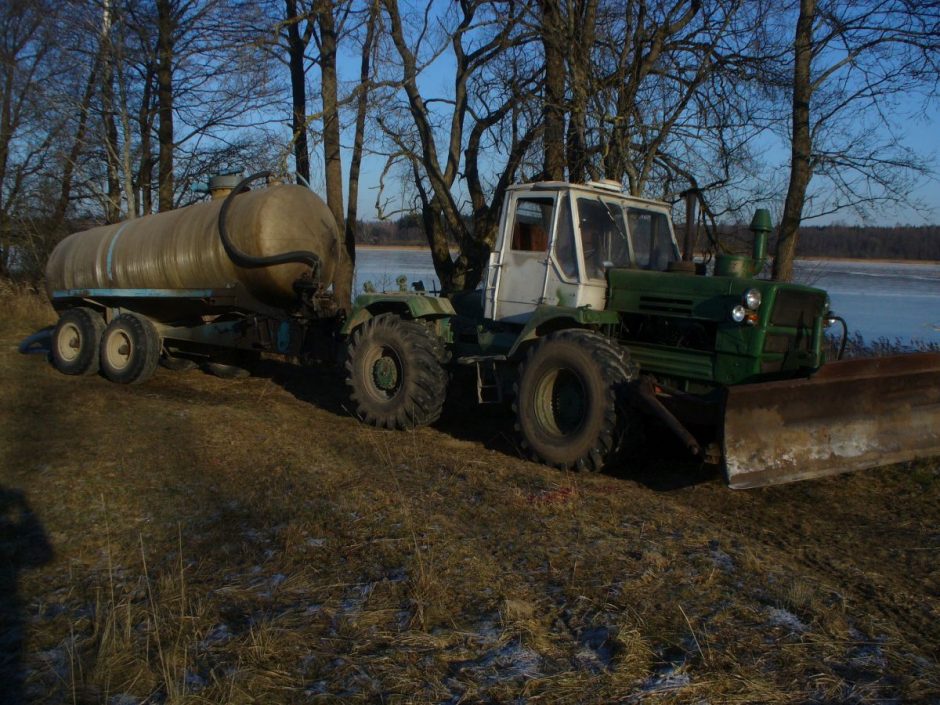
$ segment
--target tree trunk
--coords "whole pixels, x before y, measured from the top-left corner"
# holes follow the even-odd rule
[[[344,239],[352,270],[354,273],[356,254],[355,250],[359,179],[364,143],[365,123],[367,114],[371,73],[370,63],[378,12],[377,2],[373,2],[370,8],[366,36],[362,46],[360,70],[360,82],[358,88],[354,139],[350,165],[347,208]]]
[[[105,207],[106,223],[114,223],[120,220],[121,210],[120,155],[118,141],[118,134],[114,112],[114,55],[111,39],[111,10],[109,0],[104,0],[102,12],[102,22],[100,39],[102,48],[102,78],[101,89],[102,113],[105,141],[108,191]]]
[[[150,215],[153,211],[153,196],[152,192],[153,160],[151,141],[154,116],[152,101],[152,91],[154,76],[153,64],[148,64],[140,110],[138,114],[138,129],[140,137],[140,150],[141,154],[137,180],[141,196],[141,215]]]
[[[156,0],[158,18],[157,61],[157,94],[159,125],[158,130],[159,153],[158,158],[158,206],[160,211],[171,210],[174,206],[174,176],[173,169],[174,147],[173,108],[173,70],[175,21],[173,15],[172,0]]]
[[[813,41],[813,25],[815,18],[815,0],[801,0],[794,42],[795,54],[793,82],[791,163],[790,179],[779,231],[772,273],[773,280],[791,281],[802,214],[807,190],[812,174],[811,154],[812,144],[810,125],[810,103],[812,95],[811,72]]]
[[[341,235],[346,236],[343,195],[343,186],[337,77],[337,41],[333,2],[325,2],[316,13],[320,32],[320,57],[323,113],[323,142],[327,204],[333,215]],[[343,242],[334,280],[334,293],[339,309],[351,310],[351,301],[353,270],[354,242],[350,254],[350,242]]]
[[[292,131],[294,147],[295,167],[298,175],[309,185],[310,181],[310,164],[307,134],[306,99],[306,89],[304,59],[307,42],[302,38],[300,30],[300,18],[298,17],[296,0],[285,0],[289,67],[292,97]]]
[[[594,47],[597,0],[582,0],[582,2],[569,3],[567,25],[571,48],[567,53],[571,90],[570,112],[566,141],[567,164],[570,181],[578,183],[586,181],[591,171],[588,156],[587,118],[592,80],[592,51]]]
[[[560,9],[557,0],[538,0],[541,11],[541,36],[545,57],[545,93],[543,109],[544,131],[544,161],[543,178],[550,180],[563,180],[565,175],[565,86],[566,76],[564,46],[564,32]]]
[[[422,221],[429,246],[435,271],[440,279],[440,287],[443,292],[458,291],[462,288],[454,280],[455,270],[454,263],[451,257],[440,207],[433,201],[424,203],[422,209]]]
[[[117,79],[119,88],[121,125],[124,137],[122,144],[122,163],[124,186],[124,195],[126,203],[126,219],[136,218],[138,214],[137,192],[135,181],[134,156],[130,137],[132,133],[129,106],[128,86],[124,56],[115,55],[115,64],[117,68]]]
[[[62,168],[62,175],[59,196],[53,213],[51,229],[54,233],[63,227],[71,195],[72,182],[77,161],[84,145],[88,114],[97,79],[98,66],[101,60],[101,52],[99,51],[94,60],[83,92],[79,115],[79,121],[76,129],[75,136]]]

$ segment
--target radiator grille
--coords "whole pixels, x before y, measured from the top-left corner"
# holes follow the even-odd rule
[[[669,297],[641,296],[639,300],[639,310],[642,312],[664,314],[692,315],[693,301],[688,299],[681,299]]]

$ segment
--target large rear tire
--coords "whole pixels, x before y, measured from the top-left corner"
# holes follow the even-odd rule
[[[147,318],[126,312],[114,318],[104,331],[101,337],[100,357],[102,374],[110,381],[123,384],[137,384],[146,381],[154,374],[160,358],[160,338],[153,324]]]
[[[533,459],[564,469],[599,471],[617,458],[623,446],[625,433],[633,433],[631,413],[623,401],[625,385],[636,377],[636,367],[630,363],[627,350],[590,331],[566,330],[547,335],[534,346],[520,369],[513,408],[516,414],[516,430],[520,434],[522,445]]]
[[[421,324],[390,313],[377,316],[367,321],[354,332],[347,343],[346,359],[347,381],[351,401],[358,416],[367,423],[378,427],[407,429],[432,423],[440,417],[446,395],[447,375],[440,363],[440,347],[433,335]]]
[[[99,342],[105,327],[104,319],[99,313],[89,308],[78,307],[66,310],[62,313],[52,334],[51,347],[51,359],[54,367],[60,372],[70,375],[85,375],[99,372]]]

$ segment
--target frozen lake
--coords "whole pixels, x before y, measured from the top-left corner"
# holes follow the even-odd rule
[[[851,333],[857,331],[869,342],[885,337],[892,342],[898,338],[905,343],[915,340],[940,344],[940,263],[904,263],[846,260],[802,260],[796,263],[795,281],[828,290],[833,310],[846,319]],[[356,292],[361,292],[364,281],[370,281],[380,290],[397,288],[395,281],[399,275],[406,275],[409,287],[411,282],[422,280],[428,290],[437,288],[438,281],[428,251],[417,249],[382,249],[358,248],[357,253]]]
[[[940,344],[940,263],[905,263],[847,260],[803,260],[797,263],[795,280],[825,289],[829,292],[833,310],[845,318],[851,331],[858,331],[868,341],[884,337],[893,342],[898,337],[904,342],[916,340]]]

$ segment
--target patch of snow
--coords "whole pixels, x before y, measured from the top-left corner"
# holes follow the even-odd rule
[[[710,552],[712,560],[715,566],[726,572],[732,573],[735,569],[735,564],[732,558],[725,552],[718,548],[713,548]]]
[[[200,643],[200,647],[203,648],[214,645],[224,643],[231,639],[233,635],[227,624],[222,623],[213,627],[212,629]]]
[[[68,652],[68,646],[64,646],[40,652],[38,656],[50,669],[59,678],[66,682],[69,674],[70,664],[70,660]]]
[[[766,610],[768,615],[768,621],[771,625],[785,628],[794,633],[804,633],[808,628],[797,616],[785,609],[768,607]]]
[[[304,691],[304,695],[309,697],[324,694],[328,692],[328,686],[326,681],[317,681],[310,684]]]
[[[184,679],[184,684],[189,691],[194,693],[203,690],[207,685],[205,678],[194,672],[186,672]]]
[[[452,665],[454,672],[471,674],[489,684],[537,677],[541,675],[541,666],[542,658],[539,653],[527,647],[523,646],[517,641],[513,641],[499,648],[492,649],[476,659],[458,662]]]
[[[604,626],[600,626],[583,631],[579,637],[579,641],[584,647],[576,653],[576,658],[583,667],[587,667],[594,671],[609,667],[614,655],[614,647],[611,640],[614,634],[611,628]]]
[[[108,701],[108,705],[139,705],[142,701],[140,698],[124,693],[113,695]]]

